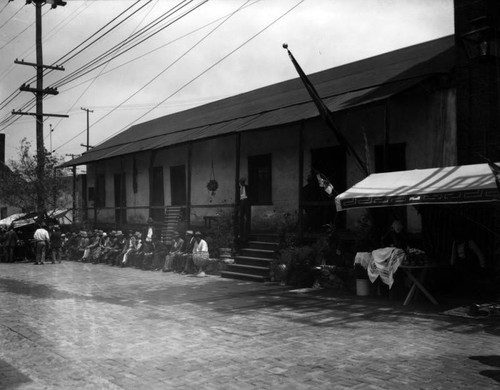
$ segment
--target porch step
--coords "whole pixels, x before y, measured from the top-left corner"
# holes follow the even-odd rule
[[[231,264],[227,266],[227,271],[250,275],[255,276],[261,276],[265,278],[269,277],[269,267],[264,267],[247,265],[239,264]]]
[[[259,258],[272,259],[274,256],[275,251],[273,250],[265,249],[249,248],[245,248],[241,250],[241,255],[247,257],[255,257]]]
[[[265,267],[269,268],[272,259],[260,257],[244,256],[237,255],[239,256],[235,256],[235,264],[245,265],[252,266]]]
[[[251,280],[261,282],[268,281],[270,276],[270,266],[274,258],[275,252],[278,248],[278,237],[276,234],[258,233],[252,235],[250,239],[243,248],[241,248],[238,255],[234,257],[235,262],[227,266],[227,270],[221,272],[221,276],[225,278],[229,278],[247,280]]]
[[[259,249],[275,251],[279,248],[279,246],[277,242],[256,241],[248,241],[246,247],[250,249]]]
[[[269,243],[273,244],[278,245],[279,241],[279,238],[277,234],[264,232],[257,232],[255,233],[250,235],[250,239],[249,242],[260,242]]]
[[[178,206],[167,206],[165,212],[162,230],[161,235],[162,241],[168,244],[172,243],[173,232],[177,230],[178,224],[181,217],[182,212],[182,208]]]
[[[242,280],[247,280],[259,282],[264,282],[268,280],[268,277],[258,276],[260,275],[254,275],[229,271],[222,271],[221,273],[221,277]]]

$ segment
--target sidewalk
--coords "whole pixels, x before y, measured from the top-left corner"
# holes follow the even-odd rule
[[[203,278],[99,265],[63,262],[63,264],[36,266],[26,263],[0,264],[0,388],[33,389],[47,388],[54,389],[86,388],[91,389],[379,389],[499,388],[500,380],[498,338],[500,327],[497,320],[469,320],[439,314],[442,308],[425,304],[403,306],[398,302],[351,296],[335,296],[328,290],[297,292],[277,285],[238,281],[211,276]]]

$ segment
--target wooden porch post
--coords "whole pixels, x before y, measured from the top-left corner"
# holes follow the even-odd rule
[[[303,182],[304,172],[303,174],[304,160],[304,132],[305,122],[301,121],[299,129],[299,140],[298,145],[299,149],[298,170],[299,170],[298,187],[298,198],[299,206],[298,210],[299,214],[299,238],[302,239],[303,235],[304,227],[303,206],[302,201],[303,203],[303,193],[302,195]]]
[[[95,164],[94,173],[95,177],[94,178],[94,229],[98,228],[97,227],[97,208],[99,201],[98,181],[98,173],[97,175],[98,170],[97,163]]]
[[[186,205],[186,209],[187,227],[190,228],[191,226],[191,189],[192,167],[192,143],[188,143],[187,160],[187,184]]]
[[[241,133],[237,133],[235,139],[235,195],[234,200],[235,198],[234,222],[233,225],[234,237],[237,237],[239,232],[239,216],[240,194],[239,186],[240,172],[240,168],[241,146]]]

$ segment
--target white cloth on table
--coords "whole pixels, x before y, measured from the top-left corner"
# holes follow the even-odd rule
[[[359,264],[367,269],[368,277],[373,284],[378,277],[391,288],[394,281],[393,275],[397,270],[400,264],[402,263],[406,256],[405,252],[401,249],[393,247],[387,247],[378,249],[371,252],[358,252],[355,257],[354,264]]]
[[[372,261],[373,257],[371,252],[357,252],[355,257],[354,264],[360,264],[363,268],[367,269],[369,265]]]
[[[391,247],[385,247],[387,248],[382,248],[372,251],[372,255],[373,259],[367,269],[369,278],[372,283],[379,277],[386,284],[391,288],[394,281],[393,275],[405,258],[406,254],[402,249]]]

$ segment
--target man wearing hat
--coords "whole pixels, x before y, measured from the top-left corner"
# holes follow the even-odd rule
[[[173,243],[170,250],[166,256],[165,263],[163,268],[163,272],[169,272],[174,270],[173,266],[176,261],[176,256],[181,256],[184,248],[184,240],[180,236],[179,232],[173,232]]]
[[[14,225],[13,227],[12,223],[4,237],[4,245],[7,257],[6,260],[8,262],[14,262],[15,260],[15,249],[17,245],[18,240],[18,236],[14,229]]]
[[[82,258],[82,262],[93,261],[95,257],[95,253],[99,246],[100,238],[102,234],[103,233],[100,233],[98,229],[95,229],[89,244],[86,248],[84,254]]]
[[[55,225],[50,235],[50,243],[52,255],[52,263],[55,264],[57,260],[60,264],[61,262],[62,248],[62,234],[58,225]]]
[[[46,230],[46,226],[47,225],[43,224],[38,227],[34,234],[34,239],[36,247],[36,259],[35,264],[44,264],[45,259],[46,251],[49,248],[50,238],[48,231]]]
[[[120,264],[121,256],[126,241],[124,238],[124,236],[122,231],[118,230],[116,233],[112,243],[111,251],[108,259],[109,263],[113,266],[118,265]]]
[[[197,276],[205,276],[205,273],[203,271],[203,263],[209,259],[208,245],[206,241],[202,239],[202,233],[198,231],[194,233],[195,242],[194,240],[193,251],[192,262],[195,268],[198,268]]]
[[[109,253],[110,253],[113,241],[111,236],[111,232],[109,235],[105,232],[103,232],[103,233],[100,245],[101,247],[101,254],[99,260],[99,262],[107,263],[108,261]]]
[[[81,231],[80,234],[80,238],[78,248],[78,254],[79,256],[78,261],[81,261],[85,252],[85,250],[90,243],[87,232],[85,231]]]
[[[142,245],[140,238],[142,233],[137,232],[133,233],[133,231],[129,231],[129,237],[127,243],[127,248],[122,261],[121,265],[124,267],[130,264],[132,266],[136,265],[136,257],[135,255],[138,251]]]
[[[150,216],[147,221],[147,226],[143,235],[145,239],[145,241],[152,242],[155,238],[156,235],[154,229],[154,221]]]
[[[186,267],[188,261],[192,256],[192,250],[194,243],[194,232],[191,230],[187,230],[185,233],[184,248],[174,259],[174,263],[173,267],[175,272],[185,273]]]
[[[195,248],[199,240],[203,241],[207,247],[208,248],[208,247],[205,241],[201,239],[201,232],[197,231],[198,232],[194,233],[189,245],[187,246],[186,251],[186,258],[184,270],[183,270],[182,274],[194,273],[196,268],[194,263],[193,260],[193,255],[195,252]]]

